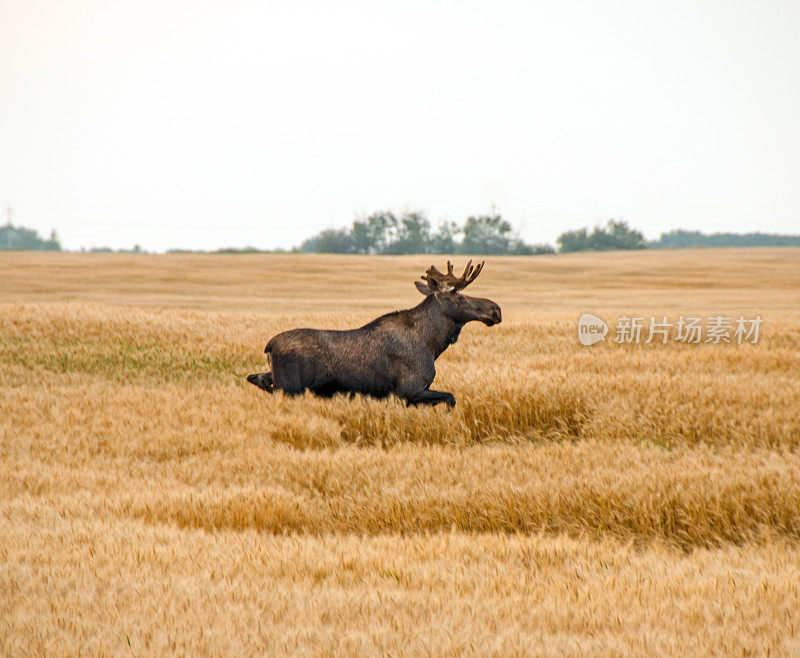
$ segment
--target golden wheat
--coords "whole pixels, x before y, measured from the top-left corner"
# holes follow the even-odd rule
[[[799,249],[653,252],[491,259],[472,293],[491,297],[503,306],[504,323],[496,327],[470,326],[437,363],[436,387],[456,394],[456,410],[408,408],[396,400],[268,396],[244,382],[245,374],[264,369],[263,344],[278,331],[301,325],[347,328],[420,299],[410,282],[429,264],[426,257],[2,255],[0,266],[0,654],[163,653],[239,654],[244,653],[583,654],[798,653],[800,617],[800,374]],[[575,321],[586,310],[611,320],[620,315],[761,315],[764,321],[759,345],[578,345]]]

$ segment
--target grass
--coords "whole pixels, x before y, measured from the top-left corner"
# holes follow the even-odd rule
[[[491,297],[503,307],[504,322],[496,327],[470,326],[437,363],[436,387],[455,393],[456,410],[408,408],[396,400],[267,396],[245,382],[244,375],[264,369],[263,344],[278,331],[298,326],[351,327],[420,299],[411,283],[430,258],[390,257],[4,254],[0,264],[0,653],[10,655],[135,653],[349,655],[353,653],[472,654],[797,654],[800,649],[800,309],[800,249],[673,251],[491,259],[471,294]],[[759,345],[578,345],[576,318],[586,310],[612,321],[620,315],[761,315],[764,321]]]

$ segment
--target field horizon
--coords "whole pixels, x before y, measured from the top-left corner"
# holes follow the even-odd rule
[[[421,302],[412,282],[432,263],[442,268],[447,256],[189,255],[2,253],[0,263],[0,644],[2,655],[154,654],[413,655],[797,655],[800,641],[800,248],[727,248],[492,257],[467,294],[489,297],[502,306],[504,322],[492,328],[473,322],[438,361],[434,388],[454,392],[455,409],[410,408],[395,399],[268,395],[245,382],[245,375],[266,369],[263,347],[270,336],[293,327],[354,328],[382,314]],[[665,318],[761,317],[759,341],[686,344],[674,339],[620,345],[614,341],[615,321],[622,317]],[[577,322],[582,313],[595,313],[611,325],[607,340],[587,348],[578,343]],[[449,257],[458,269],[467,257]]]

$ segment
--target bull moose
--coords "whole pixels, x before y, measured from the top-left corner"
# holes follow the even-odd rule
[[[444,274],[432,265],[415,285],[426,298],[416,307],[386,314],[357,329],[339,330],[295,329],[278,334],[268,342],[265,349],[272,371],[247,376],[249,382],[268,392],[280,390],[289,395],[297,395],[307,391],[326,397],[339,393],[359,393],[379,398],[394,394],[411,405],[444,403],[451,407],[456,404],[452,393],[429,389],[435,375],[435,361],[448,346],[456,342],[466,322],[479,321],[489,326],[501,323],[501,308],[492,300],[461,295],[461,291],[474,281],[483,269],[483,262],[473,268],[471,259],[460,277],[455,276],[450,261]]]

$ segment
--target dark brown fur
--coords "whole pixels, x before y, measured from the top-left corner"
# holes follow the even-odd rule
[[[489,327],[501,321],[501,308],[490,300],[461,295],[457,290],[434,290],[415,308],[386,314],[357,329],[341,331],[302,328],[284,332],[272,338],[265,349],[272,366],[271,372],[248,375],[248,381],[268,392],[278,389],[291,396],[309,391],[322,396],[330,396],[336,393],[359,393],[380,398],[393,394],[405,399],[409,404],[456,404],[452,393],[430,390],[435,374],[434,360],[450,345],[456,342],[463,326],[470,321],[481,321]]]

